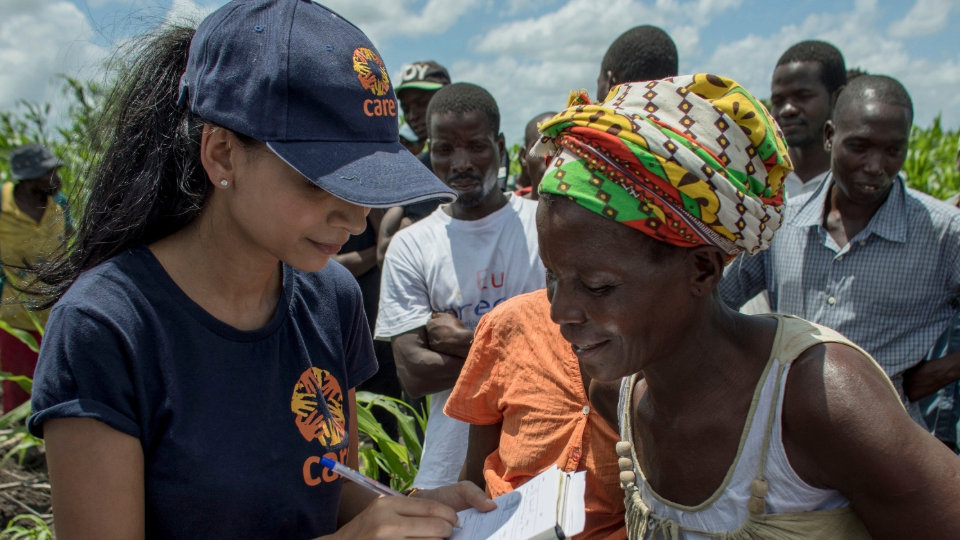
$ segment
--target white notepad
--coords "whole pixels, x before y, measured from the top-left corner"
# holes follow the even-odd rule
[[[461,526],[455,530],[451,540],[484,540],[563,539],[582,532],[585,525],[585,472],[565,473],[554,465],[515,490],[495,498],[497,509],[483,514],[472,508],[458,513]]]

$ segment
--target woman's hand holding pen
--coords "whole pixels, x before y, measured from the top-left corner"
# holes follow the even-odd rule
[[[399,496],[380,496],[371,502],[362,512],[332,535],[324,538],[332,539],[366,539],[379,540],[411,538],[437,539],[450,538],[458,521],[456,511],[444,504],[431,500]]]
[[[416,491],[412,497],[433,500],[443,503],[457,511],[473,507],[482,512],[487,512],[496,508],[496,504],[476,485],[469,481],[461,481],[457,483],[433,489]]]
[[[414,538],[441,539],[450,537],[458,523],[457,510],[463,510],[472,506],[483,512],[495,509],[497,505],[486,496],[482,490],[471,482],[463,481],[456,484],[428,490],[418,490],[412,497],[394,496],[382,496],[375,499],[358,515],[334,534],[326,538],[332,539],[383,539]]]

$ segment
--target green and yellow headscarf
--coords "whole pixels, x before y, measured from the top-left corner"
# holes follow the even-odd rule
[[[792,167],[782,135],[764,106],[733,80],[710,74],[697,74],[639,83],[628,83],[617,86],[602,104],[585,104],[580,96],[573,96],[569,107],[540,126],[542,137],[531,153],[553,157],[539,188],[541,192],[567,196],[587,209],[641,231],[658,240],[685,247],[712,245],[722,248],[731,258],[742,251],[753,253],[766,248],[781,223],[783,180]]]

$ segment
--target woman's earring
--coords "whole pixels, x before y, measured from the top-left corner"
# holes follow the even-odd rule
[[[220,179],[219,183],[220,183],[221,186],[225,188],[229,186],[229,181],[226,179]]]

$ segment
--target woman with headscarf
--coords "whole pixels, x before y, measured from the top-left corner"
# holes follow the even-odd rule
[[[617,444],[630,538],[773,538],[960,537],[960,460],[909,419],[887,377],[868,354],[835,331],[786,315],[746,316],[727,308],[714,291],[726,263],[743,250],[753,254],[768,246],[781,222],[783,177],[792,168],[781,133],[763,106],[734,81],[713,75],[701,74],[619,86],[598,106],[580,100],[544,124],[536,152],[553,157],[542,183],[538,228],[553,318],[575,351],[597,401],[602,401],[602,381],[622,381],[617,414],[622,441]]]

